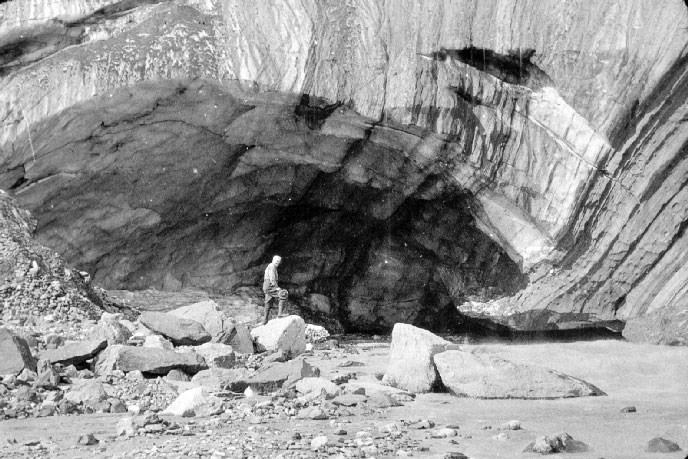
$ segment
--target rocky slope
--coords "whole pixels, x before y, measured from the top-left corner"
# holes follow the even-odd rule
[[[438,328],[459,320],[454,310],[524,329],[571,327],[631,318],[679,303],[688,284],[686,218],[685,100],[688,12],[683,1],[576,1],[555,5],[523,0],[432,2],[201,1],[143,2],[16,0],[0,4],[0,185],[38,216],[38,239],[93,273],[97,281],[110,288],[200,288],[221,293],[257,283],[264,264],[274,252],[285,256],[282,278],[297,304],[352,329],[378,330],[401,320]]]

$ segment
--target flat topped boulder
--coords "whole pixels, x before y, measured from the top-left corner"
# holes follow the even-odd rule
[[[59,363],[66,366],[71,365],[78,365],[96,356],[101,351],[107,347],[108,343],[107,338],[102,338],[98,340],[92,340],[69,343],[61,347],[44,351],[40,354],[40,358],[48,360],[51,364]]]
[[[396,387],[414,392],[430,392],[438,383],[437,376],[433,362],[433,356],[450,348],[459,348],[456,345],[426,330],[405,323],[396,323],[393,329],[389,357],[389,364],[382,382]]]
[[[238,392],[242,391],[250,386],[256,391],[260,393],[264,393],[291,386],[303,378],[320,376],[320,370],[301,359],[297,359],[286,362],[274,362],[268,365],[262,367],[250,377],[242,380],[237,380],[232,383],[229,389]]]
[[[296,315],[291,315],[286,317],[277,319],[270,320],[266,325],[259,326],[250,331],[259,351],[264,351],[282,350],[292,357],[300,354],[305,351],[306,345],[306,325],[304,320],[300,317]]]
[[[32,371],[36,371],[36,361],[32,355],[26,340],[8,329],[4,327],[0,329],[0,375],[17,374],[26,368]]]
[[[176,345],[197,345],[211,341],[212,337],[205,329],[202,324],[194,320],[181,318],[169,313],[147,311],[142,313],[139,318],[139,322],[151,330],[166,337]]]
[[[208,368],[203,358],[194,352],[176,352],[172,350],[118,345],[114,345],[99,354],[96,364],[96,372],[101,375],[113,370],[120,370],[127,372],[138,370],[142,372],[165,375],[172,369],[177,369],[189,374],[193,374]]]
[[[601,395],[607,395],[598,388],[584,381],[553,370],[536,366],[511,362],[496,356],[453,350],[450,350],[434,355],[435,363],[443,384],[452,394],[474,398],[497,399],[513,398],[524,399],[549,399]]]

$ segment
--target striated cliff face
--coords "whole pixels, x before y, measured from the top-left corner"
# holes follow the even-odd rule
[[[679,0],[537,2],[533,0],[385,1],[100,1],[14,0],[0,5],[0,184],[38,217],[38,239],[89,271],[104,287],[180,289],[194,286],[221,293],[255,283],[273,252],[285,256],[282,278],[300,306],[351,329],[378,330],[402,320],[437,328],[462,320],[455,311],[522,329],[566,328],[633,318],[665,308],[680,308],[688,283],[687,189],[688,167],[686,116],[688,8]]]

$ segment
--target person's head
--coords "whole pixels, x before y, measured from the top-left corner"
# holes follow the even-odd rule
[[[272,259],[272,263],[276,266],[278,266],[281,262],[282,258],[278,255],[274,255]]]

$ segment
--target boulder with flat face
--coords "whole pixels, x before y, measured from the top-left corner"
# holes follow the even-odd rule
[[[232,346],[218,343],[205,343],[199,346],[195,346],[193,350],[203,357],[209,367],[232,368],[236,359],[236,357]]]
[[[213,342],[217,342],[222,344],[231,345],[236,352],[242,354],[252,354],[255,352],[253,338],[247,327],[243,324],[231,321],[227,324],[225,324],[224,330],[218,335],[213,338]]]
[[[58,363],[62,364],[66,366],[71,365],[78,365],[96,356],[101,351],[107,347],[108,343],[106,339],[92,340],[69,343],[61,347],[44,351],[40,354],[40,358],[48,360],[53,364]]]
[[[212,337],[205,329],[201,323],[190,319],[181,318],[168,313],[145,311],[139,318],[139,322],[151,330],[166,337],[176,345],[197,345],[211,341]]]
[[[584,381],[553,370],[536,366],[511,362],[494,355],[481,354],[456,350],[450,350],[434,355],[434,361],[443,384],[452,394],[474,398],[497,399],[515,398],[524,399],[549,399],[601,395],[606,395],[600,389]]]
[[[17,374],[26,368],[36,372],[36,361],[32,355],[26,340],[12,332],[6,328],[0,328],[0,357],[0,375],[13,374]]]
[[[452,343],[426,330],[403,323],[396,323],[392,333],[392,339],[389,357],[389,364],[383,380],[386,384],[414,392],[427,392],[432,390],[438,383],[437,373],[433,363],[433,356],[438,353],[454,346]]]
[[[250,331],[258,349],[264,351],[283,350],[292,357],[296,356],[305,351],[306,345],[306,339],[305,335],[306,327],[305,321],[300,317],[295,315],[291,315],[286,317],[271,320],[265,325],[259,326]]]
[[[172,350],[117,345],[109,347],[99,355],[96,364],[96,373],[103,374],[113,370],[120,370],[127,372],[138,370],[142,372],[165,375],[172,369],[179,369],[188,374],[194,374],[208,367],[203,358],[194,352],[176,352]]]

